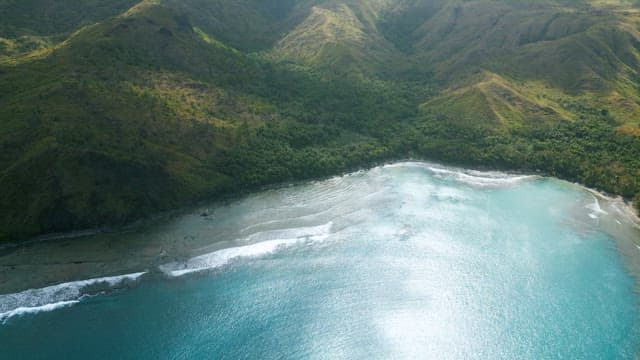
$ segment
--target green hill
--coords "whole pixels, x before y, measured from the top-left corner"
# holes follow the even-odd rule
[[[631,198],[640,194],[640,100],[637,87],[640,54],[639,11],[631,1],[549,1],[337,0],[219,1],[187,0],[18,2],[6,0],[0,4],[0,56],[0,240],[12,241],[50,232],[126,223],[166,210],[268,184],[324,176],[393,158],[418,157],[463,164],[545,172]]]

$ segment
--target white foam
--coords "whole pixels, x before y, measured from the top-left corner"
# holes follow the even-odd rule
[[[484,172],[471,170],[460,170],[447,168],[443,168],[434,166],[430,166],[428,169],[437,177],[451,179],[455,181],[478,187],[498,187],[515,185],[523,181],[535,178],[533,175],[513,175],[501,172],[489,171]]]
[[[79,302],[79,300],[71,300],[69,301],[63,301],[55,303],[42,305],[43,306],[25,307],[20,307],[4,313],[0,313],[0,322],[4,322],[8,319],[15,316],[19,316],[29,314],[33,314],[43,312],[48,312],[52,311],[69,306],[73,305]]]
[[[590,218],[595,219],[599,219],[601,215],[608,215],[608,213],[601,208],[598,198],[594,196],[594,198],[593,196],[594,202],[585,206],[585,208],[591,210],[591,212],[589,215]]]
[[[469,170],[442,166],[430,163],[416,162],[404,162],[387,165],[385,167],[390,168],[413,167],[422,168],[428,170],[435,176],[444,179],[449,179],[458,182],[477,187],[501,187],[514,185],[526,180],[537,178],[535,175],[518,175],[510,174],[498,171],[485,171]]]
[[[598,200],[597,197],[594,196],[594,202],[591,204],[585,206],[585,208],[589,209],[590,210],[595,214],[600,214],[604,215],[609,214],[601,208]]]
[[[640,229],[640,219],[632,203],[628,203],[620,196],[612,197],[593,189],[588,188],[579,184],[575,184],[589,193],[595,198],[594,203],[598,202],[596,207],[592,204],[585,206],[585,208],[592,209],[599,209],[604,212],[599,214],[609,214],[609,213],[601,209],[598,200],[599,199],[604,201],[609,209],[612,209],[618,215],[618,219],[623,221],[631,225],[636,228]]]
[[[254,238],[260,236],[286,235],[286,237],[262,241],[248,245],[238,247],[226,248],[192,258],[184,262],[173,262],[159,266],[160,270],[170,277],[179,277],[191,273],[214,269],[228,264],[233,260],[244,258],[254,258],[272,254],[279,250],[304,242],[318,242],[326,239],[330,234],[332,222],[323,225],[312,227],[297,228],[252,234],[249,238]],[[246,241],[246,239],[240,239],[239,241]]]
[[[182,263],[177,262],[161,265],[159,268],[166,274],[172,277],[177,277],[192,273],[221,267],[227,264],[232,260],[240,258],[248,258],[262,256],[272,253],[281,248],[290,246],[299,240],[297,239],[285,239],[283,240],[274,240],[261,242],[256,244],[239,247],[223,249],[215,252],[199,256]]]
[[[129,281],[135,281],[146,272],[135,273],[117,276],[97,278],[64,283],[43,288],[26,290],[18,293],[0,295],[0,321],[4,322],[11,317],[20,315],[47,311],[51,311],[78,303],[85,294],[85,290],[91,286],[104,284],[109,287],[113,287]]]

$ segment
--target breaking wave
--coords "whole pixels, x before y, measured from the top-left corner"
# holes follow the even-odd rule
[[[223,249],[195,257],[183,262],[173,262],[159,266],[160,270],[167,275],[171,277],[179,277],[187,274],[209,270],[221,267],[229,263],[233,260],[243,258],[254,258],[274,253],[279,250],[304,242],[315,242],[324,240],[330,235],[332,222],[319,226],[295,228],[282,230],[257,233],[249,236],[243,241],[250,241],[260,237],[272,237],[276,235],[282,236],[279,238],[273,238],[270,240],[264,240],[248,245]]]
[[[130,274],[69,282],[38,289],[31,289],[12,294],[0,295],[0,321],[4,323],[11,317],[42,312],[46,312],[73,305],[81,301],[83,297],[97,292],[102,291],[135,281],[140,277],[146,273],[144,272]]]

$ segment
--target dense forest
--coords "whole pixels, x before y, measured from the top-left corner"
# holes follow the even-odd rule
[[[640,201],[640,9],[634,1],[558,0],[530,1],[484,0],[179,0],[84,0],[80,1],[0,0],[0,241],[19,241],[39,234],[127,223],[163,211],[268,185],[327,176],[391,160],[413,158],[469,166],[544,173]]]

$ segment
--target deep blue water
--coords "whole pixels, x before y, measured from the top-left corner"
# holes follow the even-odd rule
[[[421,163],[403,163],[310,184],[261,193],[213,211],[213,218],[193,221],[194,233],[217,232],[233,236],[230,249],[203,252],[191,259],[170,262],[130,283],[134,288],[81,298],[85,284],[72,283],[34,293],[0,297],[0,311],[6,311],[0,329],[0,358],[15,359],[386,359],[634,359],[640,344],[640,316],[636,278],[630,274],[611,236],[603,230],[603,222],[616,220],[614,213],[591,194],[574,185],[551,179],[458,171]],[[56,310],[40,307],[16,312],[19,301],[33,301],[36,296],[52,303],[64,301]]]

